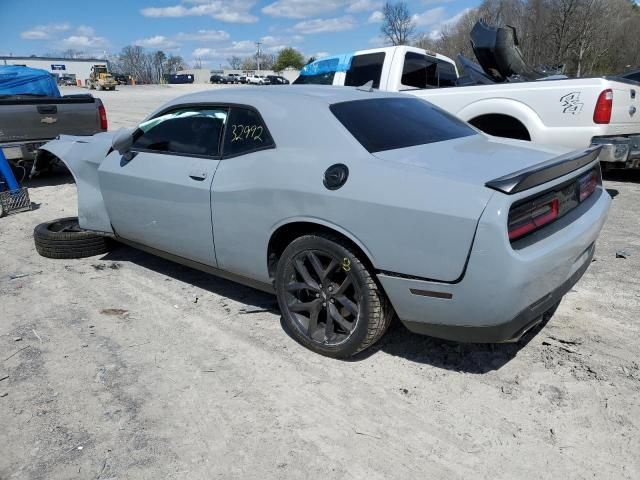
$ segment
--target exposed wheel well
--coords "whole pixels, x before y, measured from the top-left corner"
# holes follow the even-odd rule
[[[369,268],[371,272],[375,271],[372,262],[362,249],[358,245],[345,235],[331,228],[310,222],[294,222],[279,227],[272,235],[268,245],[267,262],[268,260],[268,270],[270,278],[275,278],[278,261],[286,248],[294,239],[309,234],[325,233],[340,238],[349,244],[358,255],[359,259]]]
[[[468,122],[475,127],[488,134],[496,136],[531,141],[530,134],[525,125],[517,119],[508,115],[500,114],[488,114],[474,118]]]

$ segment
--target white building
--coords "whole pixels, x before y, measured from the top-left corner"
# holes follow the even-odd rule
[[[89,78],[91,67],[96,64],[108,65],[107,61],[103,59],[91,58],[81,58],[71,59],[67,58],[45,57],[29,56],[31,57],[5,56],[0,56],[0,65],[18,65],[45,70],[57,77],[70,77],[81,82],[80,85],[84,85],[85,80]]]

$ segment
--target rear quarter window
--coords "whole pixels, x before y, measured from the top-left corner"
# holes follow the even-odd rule
[[[335,116],[363,147],[372,153],[380,151],[397,149],[449,140],[473,135],[477,132],[468,125],[450,114],[426,102],[416,98],[379,98],[367,100],[359,100],[337,103],[330,106],[330,110]]]
[[[359,55],[354,56],[349,69],[346,74],[345,81],[345,86],[361,86],[373,80],[373,88],[379,88],[380,82],[385,56],[384,52],[375,53]]]
[[[232,107],[230,113],[224,137],[223,152],[223,157],[232,157],[270,148],[274,148],[275,144],[266,126],[258,112],[252,109],[239,107]]]

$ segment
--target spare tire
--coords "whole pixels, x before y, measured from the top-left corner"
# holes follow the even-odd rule
[[[34,239],[36,250],[41,256],[49,258],[62,259],[83,258],[106,253],[109,249],[109,238],[82,230],[79,226],[78,217],[67,217],[40,224],[35,227],[34,232]]]

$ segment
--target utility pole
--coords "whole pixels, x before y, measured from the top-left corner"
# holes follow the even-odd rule
[[[258,73],[260,73],[260,61],[261,51],[260,47],[262,44],[262,42],[256,42],[257,50],[256,56],[257,66]]]

